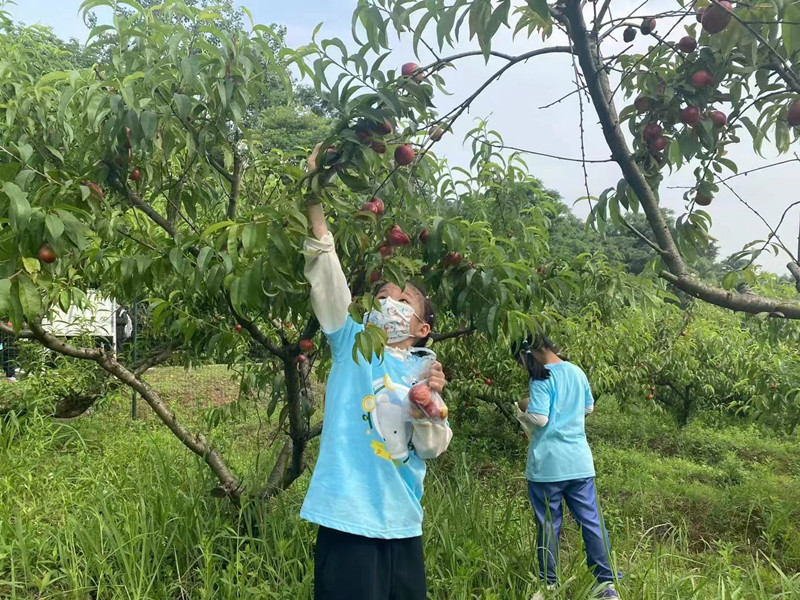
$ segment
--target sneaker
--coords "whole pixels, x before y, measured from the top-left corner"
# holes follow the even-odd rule
[[[620,597],[614,585],[615,584],[610,584],[601,591],[598,597],[601,598],[614,598],[619,599]]]
[[[15,377],[10,377],[6,379],[8,380],[6,381],[11,382],[17,382],[17,378]]]
[[[544,591],[539,591],[530,599],[533,600],[545,600],[546,596]],[[556,585],[552,584],[548,584],[546,588],[547,592],[551,592],[556,590]]]

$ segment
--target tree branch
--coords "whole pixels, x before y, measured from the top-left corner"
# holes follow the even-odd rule
[[[595,164],[615,162],[611,159],[586,159],[567,157],[541,152],[521,148],[504,144],[496,144],[479,138],[470,133],[470,137],[483,145],[493,148],[510,150],[521,153],[544,157],[567,162],[586,163],[591,163]]]
[[[799,293],[800,291],[800,265],[796,262],[791,262],[786,266],[794,278],[796,283],[796,288]]]
[[[624,226],[641,240],[659,254],[662,255],[664,254],[664,250],[659,247],[658,245],[653,242],[626,220],[627,219],[622,218],[622,222]]]
[[[243,161],[238,148],[234,148],[233,177],[231,183],[231,189],[227,212],[227,216],[228,220],[235,220],[237,205],[239,198],[243,167]]]
[[[255,340],[272,354],[279,358],[285,358],[286,352],[271,341],[266,336],[255,324],[255,323],[237,312],[234,307],[229,294],[226,293],[225,298],[231,312],[237,321]]]
[[[175,347],[168,347],[155,354],[151,355],[134,365],[132,373],[137,378],[139,378],[149,370],[166,362],[181,347],[177,346]]]
[[[800,304],[788,303],[784,300],[762,297],[758,295],[734,292],[708,285],[690,275],[679,277],[667,271],[661,271],[660,276],[679,289],[690,295],[720,307],[752,314],[765,313],[790,319],[800,319]]]
[[[471,327],[469,328],[465,328],[443,333],[431,333],[430,337],[433,343],[443,342],[450,339],[454,339],[460,337],[470,335],[476,331],[477,328]]]
[[[498,409],[511,424],[513,424],[517,422],[516,418],[509,409],[503,402],[499,400],[484,394],[479,394],[475,395],[479,399],[489,404],[494,404]]]
[[[439,58],[432,63],[418,69],[418,73],[425,73],[433,70],[439,67],[463,58],[479,56],[484,56],[483,51],[478,50],[476,51],[468,51],[449,56],[447,57]],[[490,51],[490,56],[501,58],[508,61],[512,61],[516,58],[512,55],[496,51]]]
[[[0,322],[0,333],[3,333],[11,337],[21,339],[34,339],[33,333],[29,330],[21,330],[20,332],[16,332],[13,328],[8,326],[5,322]]]
[[[656,239],[656,243],[663,251],[662,256],[670,271],[679,276],[687,274],[687,268],[672,237],[665,219],[658,206],[658,200],[648,184],[644,175],[631,154],[619,124],[618,115],[611,99],[611,92],[607,74],[601,67],[598,48],[586,27],[578,0],[569,0],[565,8],[565,13],[576,52],[582,70],[607,143],[612,153],[612,157],[619,165],[627,182],[635,191],[646,214]]]
[[[323,423],[319,423],[308,431],[306,438],[309,441],[321,435],[323,428]]]
[[[303,419],[301,400],[301,385],[299,369],[294,356],[285,356],[283,360],[287,400],[289,406],[288,415],[291,443],[291,456],[283,477],[282,483],[283,489],[287,489],[291,483],[299,477],[304,469],[304,453],[307,442],[307,424]]]
[[[266,499],[271,498],[283,489],[282,484],[288,460],[291,454],[293,440],[289,439],[284,444],[278,454],[276,461],[264,487],[261,492],[261,496]]]
[[[598,31],[607,11],[609,10],[611,0],[604,0],[603,4],[594,21],[594,31]],[[639,6],[643,6],[643,4]]]
[[[449,120],[451,125],[456,120],[466,111],[477,97],[496,80],[500,78],[505,72],[515,65],[534,57],[547,54],[558,53],[572,53],[572,48],[568,46],[554,46],[533,50],[512,58],[489,78],[471,95],[445,117],[442,120],[446,119],[453,115]]]
[[[241,491],[240,484],[220,455],[216,452],[202,434],[192,435],[177,419],[174,412],[170,411],[153,388],[100,349],[76,347],[46,332],[38,322],[30,323],[32,337],[44,346],[52,351],[75,358],[93,361],[120,381],[138,392],[162,421],[183,444],[191,451],[202,458],[218,478],[221,488],[227,497],[236,498]],[[6,324],[1,327],[7,328]]]
[[[176,236],[176,231],[166,218],[164,217],[149,204],[142,199],[139,195],[123,183],[122,190],[129,202],[134,206],[146,214],[149,218],[166,232],[173,240]]]

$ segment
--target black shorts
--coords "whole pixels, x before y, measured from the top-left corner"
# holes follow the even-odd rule
[[[421,537],[388,540],[362,537],[319,526],[315,556],[315,577],[314,600],[426,600],[425,570]]]

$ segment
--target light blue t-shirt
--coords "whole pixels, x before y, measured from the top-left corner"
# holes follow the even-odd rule
[[[351,356],[356,334],[364,328],[348,316],[343,327],[335,332],[326,334],[332,350],[333,363],[327,384],[323,431],[319,455],[300,515],[304,519],[328,528],[371,538],[394,539],[416,537],[422,534],[423,511],[420,503],[426,466],[413,447],[413,427],[406,419],[406,409],[401,403],[414,383],[424,359],[410,352],[386,349],[383,362],[375,356],[368,364],[360,354],[358,365]]]
[[[594,404],[588,379],[582,370],[574,364],[566,361],[545,366],[551,374],[547,380],[530,381],[530,401],[526,412],[548,416],[548,423],[543,427],[534,429],[529,446],[526,476],[528,480],[536,482],[556,482],[593,477],[595,473],[592,454],[585,435],[585,411]]]

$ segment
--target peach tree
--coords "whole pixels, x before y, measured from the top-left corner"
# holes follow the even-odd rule
[[[529,314],[575,289],[575,277],[568,268],[545,273],[547,210],[520,204],[514,186],[533,183],[520,161],[484,152],[469,171],[454,173],[429,150],[447,126],[419,131],[418,123],[436,123],[432,97],[441,77],[419,78],[415,69],[388,64],[384,55],[368,62],[368,49],[351,54],[339,40],[316,42],[296,52],[282,48],[274,31],[244,18],[242,28],[221,27],[219,13],[173,0],[145,8],[134,1],[86,0],[81,9],[113,8],[112,22],[92,28],[88,49],[99,59],[92,68],[74,68],[50,61],[4,14],[0,40],[5,58],[0,67],[0,329],[70,358],[93,362],[119,384],[136,390],[170,431],[211,469],[220,495],[236,498],[246,489],[242,476],[222,456],[233,442],[213,437],[214,416],[207,431],[195,431],[147,380],[147,369],[169,360],[192,364],[218,362],[239,373],[241,400],[263,403],[276,432],[271,471],[257,482],[261,492],[269,495],[290,485],[304,470],[306,447],[322,428],[312,381],[325,374],[325,348],[310,310],[302,247],[307,231],[305,204],[323,201],[355,299],[352,312],[356,319],[372,304],[371,289],[375,281],[420,278],[429,283],[450,331],[437,331],[436,340],[479,331],[491,336],[516,336],[535,327]],[[143,302],[156,344],[135,364],[124,363],[107,350],[54,337],[42,323],[54,307],[84,306],[92,290],[123,303]],[[309,148],[291,154],[271,147],[259,113],[276,86],[292,86],[288,65],[295,64],[326,94],[336,115],[316,170],[304,169]],[[382,352],[384,334],[370,326],[358,339],[354,353]],[[331,65],[342,70],[329,82]]]
[[[778,229],[796,203],[787,203],[780,223],[768,223],[746,198],[737,198],[765,224],[770,234],[765,240],[755,240],[741,252],[747,266],[731,273],[722,283],[704,279],[689,265],[710,239],[714,194],[739,174],[737,164],[726,155],[733,146],[749,140],[759,154],[769,144],[776,153],[787,153],[797,146],[800,122],[800,5],[792,0],[755,4],[700,0],[652,14],[646,4],[619,14],[609,0],[586,2],[579,0],[528,0],[524,2],[473,0],[417,2],[413,0],[361,0],[354,15],[354,34],[377,53],[389,48],[390,29],[409,39],[421,60],[417,76],[435,77],[467,57],[483,56],[487,63],[486,76],[478,87],[441,119],[449,128],[467,111],[476,98],[510,69],[524,69],[526,64],[554,53],[572,58],[581,106],[581,129],[587,126],[583,112],[584,92],[596,115],[612,159],[621,170],[619,184],[598,194],[586,193],[592,207],[589,222],[601,231],[610,221],[646,239],[626,216],[642,211],[653,234],[646,240],[660,264],[660,277],[686,294],[731,310],[800,319],[800,304],[795,300],[753,293],[749,288],[757,277],[751,263],[764,251],[783,253],[789,260],[788,268],[800,292],[799,250],[781,239]],[[661,198],[677,193],[660,185],[666,173],[681,169],[691,170],[695,182],[684,195],[685,209],[671,230],[660,208]],[[506,32],[515,36],[542,37],[540,46],[516,55],[497,50],[497,39]],[[651,41],[646,52],[635,51],[633,44],[638,35]],[[448,56],[446,48],[458,50]]]

